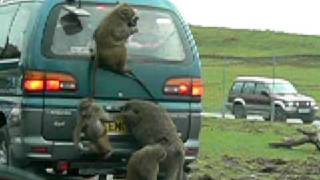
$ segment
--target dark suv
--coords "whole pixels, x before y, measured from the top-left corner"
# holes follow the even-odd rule
[[[288,81],[283,79],[277,79],[261,77],[237,77],[230,90],[227,104],[227,108],[234,114],[235,118],[245,118],[249,114],[254,114],[263,116],[268,121],[271,117],[272,105],[274,108],[274,119],[277,120],[283,121],[289,118],[299,118],[306,122],[312,122],[315,114],[318,109],[315,100],[311,97],[303,95],[298,93],[294,86]]]
[[[106,14],[111,12],[119,1],[113,0],[45,0],[13,0],[0,4],[0,17],[1,21],[0,40],[0,125],[6,137],[4,146],[9,164],[23,168],[27,167],[37,169],[51,168],[58,172],[83,175],[100,174],[124,174],[129,156],[139,147],[120,118],[115,122],[106,124],[114,151],[113,155],[106,160],[79,152],[75,147],[72,140],[72,135],[77,119],[77,107],[82,98],[93,96],[98,104],[102,106],[107,112],[114,113],[119,112],[121,107],[130,99],[141,99],[153,101],[167,109],[177,127],[185,146],[186,165],[197,158],[199,149],[199,136],[202,110],[201,99],[203,88],[201,78],[199,54],[189,27],[182,18],[171,2],[167,0],[126,0],[120,2],[126,2],[136,9],[140,18],[138,24],[139,32],[133,35],[128,42],[128,65],[140,82],[126,76],[120,75],[104,69],[99,69],[93,74],[94,64],[90,55],[93,34],[102,19]],[[96,84],[92,81],[96,75]]]

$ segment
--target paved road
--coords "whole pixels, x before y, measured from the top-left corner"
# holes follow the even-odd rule
[[[222,116],[223,116],[221,112],[217,112],[209,113],[205,112],[201,114],[203,115],[201,116],[206,117],[222,118]],[[261,117],[263,116],[255,115],[250,115],[246,118],[249,120],[258,121],[263,121],[265,120]],[[300,119],[287,119],[287,121],[285,122],[290,123],[303,124],[303,121]],[[226,119],[235,119],[235,118],[232,114],[228,113],[226,113],[224,117]],[[320,128],[320,121],[318,118],[311,123]]]

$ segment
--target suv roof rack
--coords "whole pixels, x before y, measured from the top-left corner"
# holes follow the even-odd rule
[[[273,78],[275,79],[266,77],[252,76],[238,76],[236,79],[236,81],[251,81],[258,82],[271,83],[275,82],[276,83],[288,83],[290,82],[284,79],[277,78]]]

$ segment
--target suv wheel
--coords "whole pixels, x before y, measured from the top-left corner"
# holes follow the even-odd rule
[[[276,106],[275,109],[274,119],[277,121],[286,121],[287,118],[285,113],[283,109],[279,106]]]
[[[240,104],[236,104],[235,103],[233,112],[236,119],[245,119],[247,115],[246,116],[246,112],[244,106]]]
[[[309,124],[313,122],[314,118],[314,116],[312,115],[308,115],[302,118],[303,123],[305,123]]]

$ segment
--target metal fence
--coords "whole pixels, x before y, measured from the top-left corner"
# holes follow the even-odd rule
[[[297,56],[253,57],[255,58],[234,57],[212,56],[201,56],[202,62],[203,76],[205,84],[206,92],[204,99],[204,106],[205,112],[220,113],[222,114],[227,113],[225,106],[229,92],[233,82],[237,76],[259,76],[273,78],[282,78],[290,81],[297,89],[300,93],[312,96],[317,102],[317,104],[320,104],[320,56],[314,55],[297,55]]]

